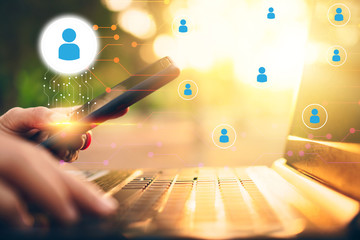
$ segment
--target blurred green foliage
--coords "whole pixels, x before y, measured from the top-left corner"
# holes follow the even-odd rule
[[[74,1],[70,0],[52,1],[47,1],[29,0],[25,1],[17,0],[0,1],[0,14],[1,18],[0,25],[0,100],[0,113],[4,112],[8,109],[15,106],[28,107],[32,106],[45,105],[47,102],[46,97],[43,93],[42,85],[43,83],[42,79],[45,72],[46,68],[41,61],[37,49],[37,43],[40,31],[50,18],[63,14],[78,14],[99,25],[111,25],[111,15],[103,6],[99,0],[82,0]]]

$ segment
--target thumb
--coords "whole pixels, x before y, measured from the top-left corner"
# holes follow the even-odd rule
[[[1,125],[11,132],[19,133],[26,132],[33,129],[47,129],[50,123],[67,119],[68,118],[64,115],[59,114],[45,107],[23,108],[16,107],[11,109],[2,116],[0,121]]]

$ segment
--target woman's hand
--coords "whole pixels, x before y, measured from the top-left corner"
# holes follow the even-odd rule
[[[28,140],[38,143],[45,141],[57,127],[65,127],[60,123],[69,122],[70,114],[75,108],[61,108],[49,109],[45,107],[23,108],[16,107],[11,109],[0,117],[0,130],[11,135],[19,136]],[[77,160],[79,151],[86,143],[88,136],[87,134],[83,134],[72,140],[70,145],[65,148],[57,149],[55,153],[57,157],[68,162]],[[128,109],[125,110],[111,117],[116,118],[122,116],[127,113]]]
[[[49,152],[44,149],[24,140],[17,136],[13,136],[8,134],[0,133],[0,218],[0,222],[4,224],[18,227],[31,226],[33,223],[33,218],[30,214],[27,209],[28,204],[34,204],[40,209],[56,219],[63,223],[73,223],[79,218],[81,213],[91,213],[95,215],[105,216],[114,212],[117,207],[116,201],[111,198],[105,198],[99,189],[98,189],[90,183],[81,181],[60,169],[59,165],[55,159]],[[17,133],[26,134],[29,132],[29,126],[37,127],[37,122],[21,123],[21,119],[15,120],[17,123],[12,122],[10,117],[8,124],[9,127],[17,126]],[[47,110],[42,109],[40,110],[29,110],[42,114],[47,115]],[[44,116],[40,114],[37,120],[42,121]]]

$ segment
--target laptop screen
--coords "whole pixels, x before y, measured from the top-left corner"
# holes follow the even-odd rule
[[[285,154],[288,164],[306,173],[341,192],[360,200],[360,84],[360,37],[359,18],[360,4],[355,1],[342,1],[338,3],[331,1],[316,1],[307,46],[307,51],[303,75],[294,110],[293,119],[287,143]]]

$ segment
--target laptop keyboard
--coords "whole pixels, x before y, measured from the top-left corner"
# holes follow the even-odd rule
[[[140,229],[148,231],[155,231],[163,233],[176,231],[186,235],[190,235],[195,232],[200,232],[212,230],[219,232],[237,232],[252,233],[257,231],[268,232],[281,230],[282,226],[276,214],[264,196],[246,172],[245,168],[231,169],[211,169],[202,168],[198,169],[187,169],[176,171],[171,170],[161,171],[148,171],[130,181],[113,196],[120,202],[119,212],[116,217],[116,222],[123,228],[133,230],[138,233]]]
[[[94,182],[101,188],[106,192],[107,192],[115,187],[125,180],[126,178],[130,176],[131,172],[132,171],[110,171],[109,173],[101,177],[94,180],[92,181]],[[90,177],[92,176],[94,175],[90,175]]]

